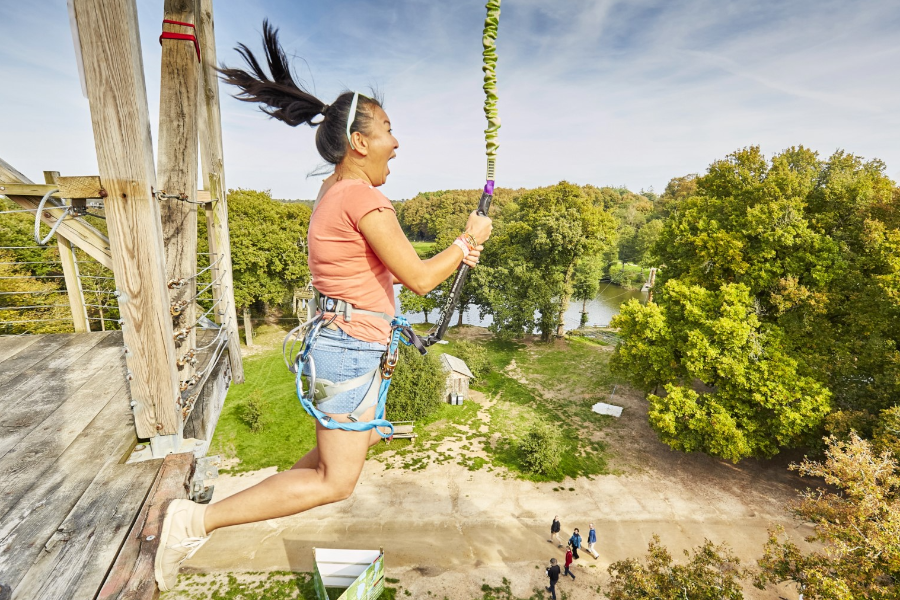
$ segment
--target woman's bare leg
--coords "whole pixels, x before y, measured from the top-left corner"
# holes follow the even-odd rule
[[[291,467],[291,469],[316,468],[319,463],[318,446],[314,446],[310,451]],[[383,439],[374,428],[370,432],[369,447],[373,446]]]
[[[317,447],[301,459],[300,463],[306,462],[310,465],[281,472],[248,489],[207,507],[204,520],[207,534],[221,527],[260,521],[297,514],[315,507],[345,499],[351,495],[363,468],[367,451],[372,441],[373,431],[357,432],[327,429],[316,421]],[[362,422],[374,418],[374,406],[363,415]],[[337,420],[346,422],[346,415],[331,415]],[[314,467],[312,459],[314,452],[316,460]]]

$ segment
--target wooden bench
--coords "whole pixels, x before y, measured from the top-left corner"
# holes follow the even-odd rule
[[[417,435],[414,431],[414,421],[399,421],[397,422],[392,422],[394,429],[392,439],[410,439],[414,444]]]

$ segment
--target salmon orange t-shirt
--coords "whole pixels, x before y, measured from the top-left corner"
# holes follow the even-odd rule
[[[395,315],[395,302],[393,288],[393,275],[373,251],[359,229],[359,221],[367,214],[375,210],[394,210],[389,200],[379,191],[361,180],[348,179],[335,182],[320,199],[312,214],[308,235],[309,251],[309,266],[315,288],[322,294],[349,302],[356,308]],[[340,314],[334,322],[347,334],[364,341],[386,343],[390,334],[390,324],[382,318],[361,314],[353,314],[349,323]]]

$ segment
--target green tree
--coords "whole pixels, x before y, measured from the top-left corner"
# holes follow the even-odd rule
[[[576,264],[573,278],[572,299],[582,301],[582,307],[580,323],[580,327],[586,326],[588,321],[587,302],[597,297],[599,292],[600,280],[604,273],[604,257],[600,255],[591,255],[580,259]]]
[[[65,290],[60,287],[60,279],[37,279],[27,267],[33,266],[19,264],[13,252],[0,249],[0,334],[46,333],[73,332],[70,310]]]
[[[531,473],[546,475],[554,473],[557,469],[561,458],[562,446],[562,436],[558,429],[547,423],[539,421],[534,423],[519,444],[519,448],[525,470]]]
[[[309,280],[307,253],[307,236],[311,209],[302,203],[282,203],[272,199],[270,192],[236,189],[228,193],[229,225],[235,287],[234,291],[235,303],[239,310],[258,303],[264,305],[286,303],[293,295],[293,290],[305,287]],[[200,218],[199,252],[208,252],[205,223]],[[202,261],[200,269],[209,262]]]
[[[670,279],[658,293],[658,303],[642,306],[632,299],[610,324],[621,329],[622,341],[611,361],[611,368],[645,389],[664,383],[665,395],[650,394],[649,421],[663,442],[680,451],[698,451],[735,461],[748,456],[773,456],[780,448],[798,444],[820,423],[828,411],[830,394],[819,382],[799,372],[797,361],[785,353],[782,332],[760,322],[748,289],[742,284],[725,284],[716,292]],[[703,383],[699,392],[693,383],[698,381]]]
[[[896,459],[888,451],[876,456],[870,444],[854,433],[845,441],[829,437],[824,461],[806,461],[790,467],[804,476],[821,478],[828,487],[805,491],[791,509],[799,520],[815,523],[815,533],[806,540],[816,545],[816,550],[804,552],[778,528],[771,530],[755,583],[762,590],[768,585],[788,581],[796,582],[805,598],[812,600],[888,600],[900,597],[900,473]]]
[[[414,420],[426,419],[437,411],[443,400],[446,376],[436,355],[432,353],[422,355],[413,347],[400,344],[400,359],[393,375],[387,403],[388,418],[393,421]]]
[[[741,581],[747,575],[747,570],[741,567],[739,560],[726,544],[717,546],[708,540],[693,550],[693,555],[685,549],[684,554],[689,560],[684,564],[676,564],[668,550],[661,544],[659,536],[655,534],[648,547],[645,565],[633,558],[615,562],[607,568],[611,578],[605,589],[606,596],[612,600],[631,600],[637,598],[645,598],[657,600],[743,600]]]
[[[562,318],[573,294],[575,266],[580,259],[601,253],[615,238],[615,221],[611,214],[598,205],[579,187],[563,181],[555,186],[531,190],[520,195],[501,212],[501,219],[484,254],[482,265],[475,271],[481,308],[493,316],[492,329],[509,333],[529,332],[536,324],[546,342],[554,332],[561,336],[564,330]]]
[[[619,373],[647,389],[666,384],[680,389],[655,405],[655,426],[669,443],[736,459],[745,455],[771,455],[777,448],[812,442],[822,429],[875,420],[857,418],[861,415],[875,416],[892,404],[900,391],[900,235],[896,201],[898,193],[880,161],[865,161],[840,151],[825,161],[804,147],[790,148],[769,161],[753,146],[713,163],[703,177],[672,182],[660,199],[672,200],[653,252],[663,265],[656,284],[663,291],[654,298],[660,306],[624,311],[617,323],[627,331],[616,363]],[[708,362],[724,349],[701,328],[715,324],[727,303],[746,312],[742,326],[751,328],[745,359],[733,355],[734,364]],[[733,449],[697,434],[704,414],[717,413],[716,428],[731,433]],[[636,350],[653,346],[655,358],[638,356]],[[775,408],[784,424],[765,416]],[[638,373],[648,362],[657,365],[655,370]],[[653,322],[654,329],[641,329],[640,322]],[[696,325],[702,330],[686,334],[686,327]],[[674,439],[683,435],[691,440],[684,444]]]
[[[435,295],[431,293],[420,296],[403,286],[399,294],[400,307],[402,312],[407,313],[412,313],[423,312],[426,324],[429,323],[429,313],[439,308],[438,300]]]

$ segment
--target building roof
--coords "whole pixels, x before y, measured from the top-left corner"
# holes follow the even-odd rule
[[[457,357],[445,353],[441,355],[441,362],[444,370],[461,374],[473,379],[474,376],[469,369],[463,360]]]

